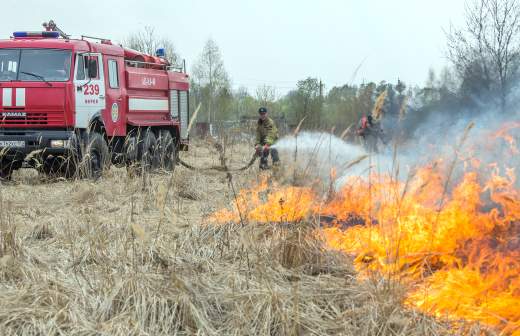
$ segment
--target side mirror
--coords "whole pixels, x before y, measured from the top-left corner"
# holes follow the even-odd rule
[[[98,74],[98,71],[97,60],[93,59],[90,59],[88,63],[88,74],[89,78],[97,78]]]

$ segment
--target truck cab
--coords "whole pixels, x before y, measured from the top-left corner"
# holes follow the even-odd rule
[[[0,178],[9,179],[13,171],[22,167],[34,167],[48,175],[75,176],[81,175],[98,176],[111,165],[139,167],[146,170],[161,169],[172,170],[175,166],[178,150],[187,149],[189,141],[187,131],[189,120],[189,78],[183,69],[169,64],[164,58],[148,55],[116,45],[105,39],[99,39],[94,42],[86,38],[74,39],[60,37],[59,32],[47,31],[34,33],[17,32],[9,39],[0,41]]]

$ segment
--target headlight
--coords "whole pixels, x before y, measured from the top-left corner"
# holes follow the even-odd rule
[[[70,143],[70,140],[51,140],[50,143],[51,148],[65,148],[69,147]]]

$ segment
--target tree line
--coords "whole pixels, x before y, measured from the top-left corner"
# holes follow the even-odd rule
[[[274,86],[260,85],[253,93],[245,87],[232,89],[232,81],[226,69],[220,49],[214,40],[208,39],[191,71],[191,109],[201,104],[198,121],[212,123],[255,118],[258,106],[267,106],[271,111],[273,116],[284,120],[291,126],[305,118],[304,127],[314,129],[335,129],[339,131],[354,126],[363,115],[374,113],[391,128],[397,125],[408,135],[421,124],[433,116],[453,118],[462,113],[478,114],[491,110],[504,114],[514,112],[518,101],[518,87],[520,60],[520,11],[519,0],[473,0],[466,4],[464,26],[450,26],[446,31],[447,38],[446,55],[449,62],[438,74],[430,69],[424,86],[408,85],[397,77],[394,82],[378,81],[329,87],[318,78],[312,76],[299,80],[294,88],[284,95],[279,95]],[[134,49],[152,53],[157,46],[166,47],[170,62],[175,63],[180,59],[172,41],[166,38],[157,38],[152,28],[147,27],[144,31],[130,35],[125,44]]]

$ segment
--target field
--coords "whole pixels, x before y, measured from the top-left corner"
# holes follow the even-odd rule
[[[351,255],[330,249],[314,230],[317,223],[311,220],[288,220],[279,225],[251,221],[246,215],[239,221],[216,223],[209,219],[218,211],[234,203],[240,191],[271,177],[272,172],[259,173],[256,163],[250,170],[232,175],[231,184],[228,175],[218,171],[196,172],[178,166],[173,175],[165,173],[131,177],[122,169],[113,168],[100,181],[45,181],[34,171],[18,171],[13,182],[0,186],[0,327],[1,335],[218,335],[447,335],[464,333],[470,335],[493,334],[474,324],[433,319],[403,304],[406,292],[405,284],[375,273],[364,277],[357,276]],[[196,141],[189,152],[181,155],[184,160],[201,167],[219,164],[219,152],[206,142]],[[229,167],[242,166],[251,155],[248,144],[240,143],[225,148]],[[289,185],[288,170],[277,177],[282,185]]]

